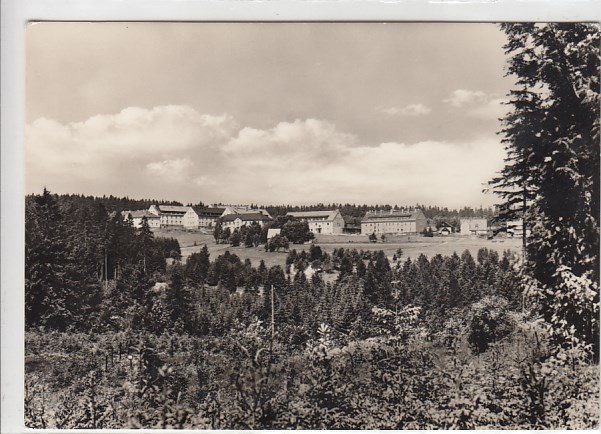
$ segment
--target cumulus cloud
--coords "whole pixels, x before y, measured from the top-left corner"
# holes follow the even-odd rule
[[[379,112],[391,117],[399,115],[408,116],[415,116],[426,115],[431,113],[432,109],[421,103],[415,104],[410,104],[402,108],[395,107],[381,108],[378,109]]]
[[[487,96],[484,92],[480,91],[475,91],[463,89],[454,90],[448,98],[442,101],[451,105],[451,106],[459,108],[474,104],[483,103],[487,101]]]
[[[346,153],[349,147],[357,146],[357,139],[354,135],[340,132],[332,123],[314,119],[302,120],[298,119],[293,122],[281,122],[271,129],[263,130],[247,127],[240,130],[237,136],[228,141],[224,148],[225,152],[231,155],[249,157],[258,157],[264,159],[276,158],[290,160],[294,160],[295,164],[320,164],[338,158]]]
[[[33,152],[44,152],[44,148],[66,152],[71,150],[77,154],[92,158],[108,154],[138,158],[142,155],[155,155],[167,151],[184,150],[199,146],[210,147],[214,142],[228,138],[238,128],[232,118],[226,115],[216,116],[200,114],[189,106],[160,106],[149,109],[129,107],[114,115],[96,115],[84,121],[63,125],[55,121],[42,118],[35,121],[27,128],[26,133],[29,150]]]
[[[432,109],[422,104],[411,104],[402,109],[401,113],[404,115],[409,116],[413,116],[426,115],[430,113]]]
[[[507,114],[510,108],[506,103],[507,100],[504,98],[491,98],[485,103],[476,106],[468,110],[467,114],[470,116],[483,119],[497,119],[501,118]]]
[[[189,177],[190,170],[194,165],[193,161],[188,157],[183,158],[169,159],[166,160],[153,162],[146,164],[146,169],[150,174],[161,177],[167,181],[174,182],[185,180]]]
[[[432,141],[413,143],[388,142],[366,147],[356,135],[338,129],[334,123],[318,119],[298,119],[292,122],[280,122],[269,128],[240,127],[229,115],[207,115],[185,106],[167,106],[148,109],[130,108],[113,115],[95,116],[81,123],[62,124],[48,119],[38,119],[26,128],[27,191],[39,191],[46,185],[51,191],[125,195],[179,200],[183,202],[284,203],[328,202],[397,203],[433,203],[454,206],[482,203],[481,185],[502,167],[503,149],[495,136],[465,143]],[[411,109],[414,113],[427,111],[416,105]]]
[[[497,119],[503,117],[508,111],[508,106],[505,104],[506,98],[499,97],[498,95],[487,94],[481,91],[475,91],[463,89],[457,89],[447,98],[442,101],[456,108],[462,108],[464,112],[467,116],[483,119]]]

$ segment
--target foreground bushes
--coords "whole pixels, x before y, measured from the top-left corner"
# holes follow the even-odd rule
[[[543,324],[518,314],[511,314],[506,323],[508,334],[489,344],[486,350],[476,353],[469,341],[469,322],[457,331],[457,321],[448,321],[443,330],[429,338],[417,310],[404,310],[401,321],[377,337],[355,340],[323,324],[306,344],[296,345],[283,338],[288,330],[282,330],[271,340],[269,327],[259,321],[235,327],[223,338],[110,334],[100,336],[28,333],[26,337],[29,356],[27,360],[26,423],[28,427],[51,428],[112,428],[133,427],[224,429],[318,428],[337,429],[402,429],[497,428],[501,429],[554,428],[591,429],[599,424],[599,369],[590,361],[588,348],[578,347],[567,350],[554,350],[548,343],[548,333]],[[385,322],[386,314],[374,310],[374,315]],[[448,339],[452,331],[457,339]],[[108,348],[113,345],[112,360]]]

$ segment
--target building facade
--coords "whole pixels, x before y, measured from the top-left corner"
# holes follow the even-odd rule
[[[427,219],[421,209],[414,209],[410,210],[401,210],[379,211],[367,212],[361,223],[361,233],[366,235],[375,234],[407,234],[420,233],[426,229],[427,225]]]
[[[271,221],[271,218],[263,214],[259,213],[250,213],[248,214],[229,214],[225,215],[219,219],[221,222],[223,229],[228,228],[232,231],[236,229],[240,230],[239,229],[243,226],[249,226],[254,223],[257,223],[262,228],[267,222]]]
[[[300,221],[303,221],[308,223],[310,231],[315,234],[342,234],[344,229],[345,223],[343,218],[339,210],[328,210],[324,211],[312,211],[288,212],[286,215]]]
[[[214,227],[217,220],[219,218],[223,215],[225,208],[212,208],[193,206],[188,208],[188,210],[184,216],[184,227],[187,229],[210,228]]]
[[[179,226],[184,226],[184,217],[191,207],[185,206],[159,205],[151,205],[148,211],[153,214],[159,216],[160,220],[160,227]]]
[[[136,211],[126,211],[121,214],[126,221],[131,216],[134,228],[140,228],[142,225],[142,221],[145,216],[147,221],[150,228],[160,228],[160,217],[145,210],[138,210]]]
[[[199,217],[199,226],[205,228],[210,228],[214,227],[218,219],[224,214],[225,208],[219,207],[209,207],[205,208],[198,208],[197,213]]]
[[[439,227],[438,229],[438,233],[443,236],[450,235],[455,232],[453,226],[445,222],[442,222]]]
[[[461,218],[460,221],[460,231],[461,235],[488,235],[488,222],[486,218]]]

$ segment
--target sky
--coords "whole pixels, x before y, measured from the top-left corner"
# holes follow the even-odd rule
[[[39,193],[46,186],[51,192],[177,200],[184,203],[227,203],[290,204],[335,203],[461,206],[488,206],[498,201],[493,195],[481,193],[484,185],[502,168],[505,154],[498,133],[507,106],[503,103],[513,83],[505,74],[504,35],[495,24],[413,23],[38,23],[28,26],[26,34],[26,120],[25,133],[26,193]]]

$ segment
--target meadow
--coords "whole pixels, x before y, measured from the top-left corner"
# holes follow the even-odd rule
[[[390,260],[400,248],[402,251],[402,259],[408,258],[415,259],[422,254],[430,258],[438,254],[448,257],[454,253],[460,255],[467,249],[474,257],[481,248],[493,250],[500,254],[507,250],[519,255],[522,248],[522,241],[518,238],[496,238],[491,240],[481,237],[452,235],[446,236],[424,237],[420,235],[387,235],[385,243],[380,240],[376,243],[369,242],[367,235],[326,235],[320,234],[315,236],[314,243],[320,246],[322,250],[330,254],[336,249],[353,249],[369,251],[383,251]],[[286,252],[266,252],[263,246],[248,248],[243,246],[233,247],[228,244],[216,244],[211,232],[202,230],[196,231],[189,231],[175,228],[163,229],[154,229],[155,236],[176,238],[180,244],[183,262],[191,254],[199,251],[206,244],[212,257],[220,255],[227,251],[234,253],[243,260],[250,259],[253,265],[257,265],[261,260],[265,261],[266,266],[283,265],[286,257]],[[291,245],[289,250],[306,251],[310,249],[311,243],[307,243],[300,245]]]

